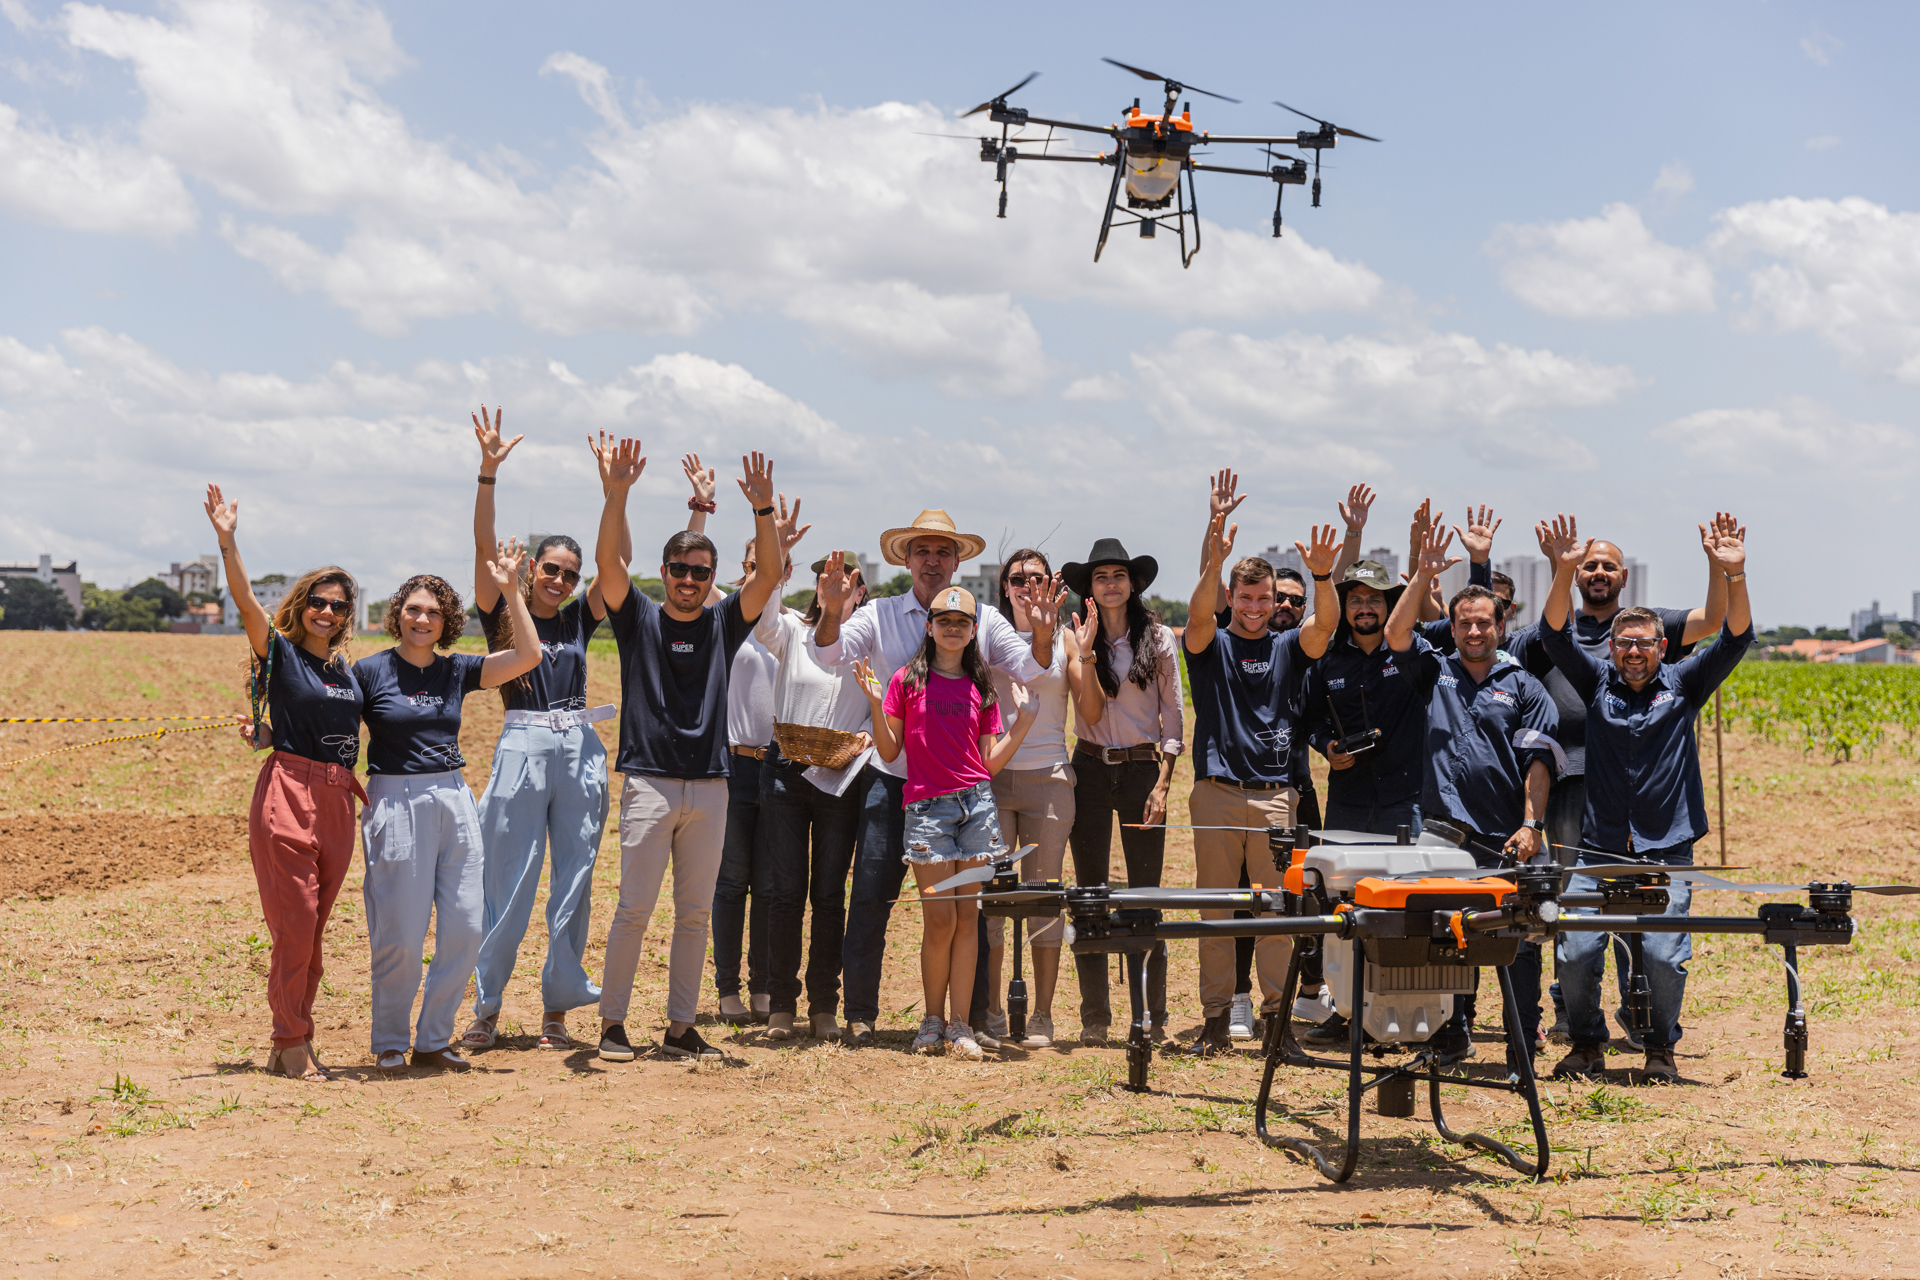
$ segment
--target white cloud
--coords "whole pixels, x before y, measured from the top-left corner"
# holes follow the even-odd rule
[[[870,374],[881,379],[928,377],[949,394],[964,397],[1028,395],[1038,390],[1047,373],[1040,339],[1026,311],[1005,294],[937,296],[902,280],[869,285],[831,285],[798,293],[787,303],[787,314],[810,323],[823,338],[853,355]]]
[[[1663,165],[1657,176],[1652,189],[1653,194],[1657,199],[1672,200],[1691,192],[1695,186],[1695,181],[1689,167],[1683,161],[1675,160]]]
[[[1815,25],[1809,28],[1808,34],[1800,39],[1799,46],[1804,55],[1819,67],[1825,68],[1831,65],[1833,59],[1844,47],[1844,42]]]
[[[1123,401],[1132,397],[1136,389],[1124,378],[1113,374],[1101,373],[1078,378],[1069,383],[1060,394],[1063,401],[1095,403]]]
[[[17,110],[0,102],[0,205],[38,222],[77,229],[168,239],[192,229],[198,217],[195,205],[172,162],[119,143],[82,134],[68,137],[53,129],[37,129],[23,123]]]
[[[1571,318],[1625,319],[1657,314],[1712,310],[1714,306],[1712,269],[1701,256],[1655,239],[1633,205],[1617,203],[1606,206],[1598,217],[1539,224],[1502,224],[1488,243],[1489,252],[1501,260],[1501,282],[1526,304],[1546,313]],[[1663,169],[1661,181],[1671,188],[1677,183]]]
[[[1879,481],[1912,474],[1920,457],[1920,438],[1912,429],[1895,425],[1848,422],[1825,406],[1806,397],[1789,397],[1773,408],[1711,409],[1689,414],[1652,430],[1654,439],[1676,446],[1684,455],[1733,471],[1805,481],[1813,472],[1828,476],[1870,477]]]
[[[1630,369],[1499,344],[1489,349],[1468,335],[1422,332],[1398,339],[1288,334],[1271,340],[1195,329],[1131,358],[1144,406],[1176,437],[1282,458],[1332,460],[1339,475],[1351,474],[1363,464],[1381,466],[1382,451],[1454,439],[1475,456],[1543,469],[1580,470],[1595,465],[1591,452],[1544,421],[1553,411],[1611,403],[1636,384]]]
[[[1813,137],[1808,139],[1805,144],[1806,149],[1813,150],[1825,150],[1841,145],[1842,140],[1838,135],[1827,134]]]
[[[1785,198],[1748,204],[1723,211],[1708,245],[1730,261],[1750,255],[1776,259],[1749,272],[1746,324],[1782,332],[1809,331],[1851,359],[1882,370],[1901,382],[1920,383],[1920,214],[1893,212],[1882,205],[1857,197],[1840,200]]]

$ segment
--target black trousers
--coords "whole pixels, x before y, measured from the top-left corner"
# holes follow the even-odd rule
[[[1069,840],[1076,884],[1083,886],[1108,883],[1113,823],[1141,823],[1146,802],[1159,777],[1159,764],[1151,760],[1132,760],[1110,765],[1085,753],[1074,754],[1076,813]],[[1165,851],[1165,830],[1134,830],[1123,825],[1119,836],[1129,887],[1158,887],[1162,881]],[[1074,956],[1081,995],[1081,1025],[1112,1023],[1107,954]],[[1149,1001],[1155,1026],[1164,1025],[1167,1019],[1166,989],[1167,949],[1162,942],[1150,953],[1148,972]]]

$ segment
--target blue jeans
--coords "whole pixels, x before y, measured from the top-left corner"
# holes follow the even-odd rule
[[[1421,834],[1421,822],[1418,802],[1410,800],[1400,804],[1363,806],[1348,804],[1330,797],[1326,805],[1324,827],[1328,830],[1344,830],[1390,837],[1395,836],[1398,825],[1408,825],[1414,838]]]
[[[904,780],[867,765],[848,791],[859,798],[860,811],[852,880],[842,951],[847,1021],[874,1023],[879,1015],[879,990],[892,902],[899,895],[906,870],[903,854],[905,841]]]
[[[745,933],[749,994],[767,993],[767,901],[757,873],[766,864],[760,805],[762,761],[736,755],[730,758],[725,839],[712,908],[712,950],[717,992],[721,997],[738,996],[741,988],[740,970]]]
[[[1600,993],[1600,981],[1609,934],[1570,931],[1557,936],[1556,966],[1567,1008],[1570,1038],[1576,1043],[1604,1043],[1609,1039]],[[1682,1036],[1680,1017],[1692,948],[1690,934],[1643,934],[1643,960],[1651,996],[1652,1029],[1643,1036],[1649,1047],[1676,1045]],[[1693,846],[1691,842],[1670,848],[1636,853],[1637,859],[1682,867],[1693,866]],[[1667,886],[1668,902],[1664,915],[1683,916],[1690,912],[1691,886],[1676,882]],[[1576,874],[1570,881],[1569,892],[1593,892],[1597,886],[1594,877]],[[1575,914],[1594,914],[1589,908]]]
[[[606,748],[590,725],[558,731],[530,724],[504,727],[493,757],[492,772],[478,808],[484,853],[482,921],[484,932],[475,971],[475,1016],[483,1019],[497,1015],[529,924],[544,861],[551,860],[546,913],[549,943],[541,977],[543,1010],[565,1011],[599,1002],[600,990],[584,969],[583,958],[589,935],[592,877],[609,805]]]
[[[925,865],[999,857],[1009,852],[1000,831],[997,807],[989,781],[983,781],[962,790],[919,799],[906,805],[905,858],[910,864]]]
[[[803,776],[806,766],[784,760],[774,748],[761,770],[760,831],[765,860],[756,877],[756,900],[765,900],[767,949],[766,970],[770,1012],[796,1013],[805,908],[811,900],[812,930],[807,950],[806,987],[810,1014],[834,1014],[838,1010],[847,882],[861,817],[861,788],[857,777],[839,797],[823,791]]]

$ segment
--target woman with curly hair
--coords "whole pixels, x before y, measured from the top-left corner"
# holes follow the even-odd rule
[[[294,582],[271,620],[254,595],[236,544],[238,501],[226,502],[218,485],[208,485],[205,508],[217,536],[232,597],[249,640],[255,662],[251,693],[268,706],[271,728],[255,722],[241,728],[243,741],[273,750],[259,772],[249,812],[249,849],[272,946],[267,991],[274,1043],[267,1070],[316,1083],[330,1078],[313,1050],[313,1009],[322,976],[322,936],[353,849],[354,797],[367,798],[353,772],[358,754],[361,693],[345,653],[358,593],[353,577],[337,565],[311,570]]]
[[[364,695],[363,717],[369,729],[367,807],[361,824],[365,872],[363,889],[371,953],[372,1049],[378,1070],[404,1069],[410,1042],[413,1065],[465,1071],[470,1064],[452,1043],[458,1011],[482,941],[482,843],[474,797],[464,778],[459,736],[463,698],[475,689],[496,687],[539,666],[543,654],[524,600],[515,587],[522,556],[517,542],[501,544],[486,568],[514,616],[514,648],[490,654],[446,653],[461,636],[465,619],[461,597],[447,581],[434,575],[415,575],[394,592],[384,625],[398,645],[354,663],[353,674]],[[435,944],[417,1024],[410,1028],[430,915],[435,921]]]

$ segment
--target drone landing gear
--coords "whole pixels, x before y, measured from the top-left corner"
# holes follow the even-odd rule
[[[1787,941],[1783,946],[1783,960],[1787,974],[1788,1009],[1784,1030],[1784,1044],[1785,1064],[1781,1076],[1785,1079],[1805,1079],[1808,1075],[1804,1065],[1809,1044],[1807,1020],[1802,1004],[1801,985],[1797,968],[1798,960],[1797,945]]]
[[[1366,1092],[1374,1090],[1380,1114],[1405,1118],[1413,1114],[1413,1085],[1421,1073],[1427,1076],[1430,1116],[1443,1139],[1495,1153],[1519,1173],[1531,1178],[1544,1177],[1550,1157],[1541,1104],[1508,967],[1496,966],[1502,992],[1509,1072],[1507,1080],[1471,1077],[1463,1072],[1445,1074],[1430,1053],[1422,1054],[1405,1066],[1375,1066],[1363,1063],[1366,962],[1355,963],[1348,1060],[1319,1059],[1282,1048],[1290,1041],[1291,1013],[1298,988],[1302,952],[1297,946],[1286,978],[1280,1015],[1269,1019],[1263,1050],[1266,1063],[1255,1107],[1255,1132],[1263,1143],[1293,1153],[1312,1163],[1321,1175],[1337,1183],[1348,1181],[1357,1165],[1362,1101]],[[1305,1139],[1271,1134],[1266,1125],[1274,1077],[1280,1065],[1348,1071],[1347,1133],[1343,1158],[1338,1167]],[[1445,1123],[1440,1091],[1442,1083],[1517,1093],[1527,1101],[1537,1155],[1531,1162],[1501,1141],[1476,1132],[1458,1134]]]
[[[1147,1093],[1151,1091],[1148,1081],[1153,1052],[1149,987],[1150,951],[1135,951],[1124,954],[1133,1017],[1131,1021],[1126,1050],[1129,1079],[1124,1087],[1128,1092]]]
[[[1021,938],[1023,918],[1015,915],[1010,921],[1012,938],[1012,975],[1008,987],[1006,1001],[1010,1041],[1017,1045],[1025,1040],[1028,1011],[1028,992],[1022,972]]]

